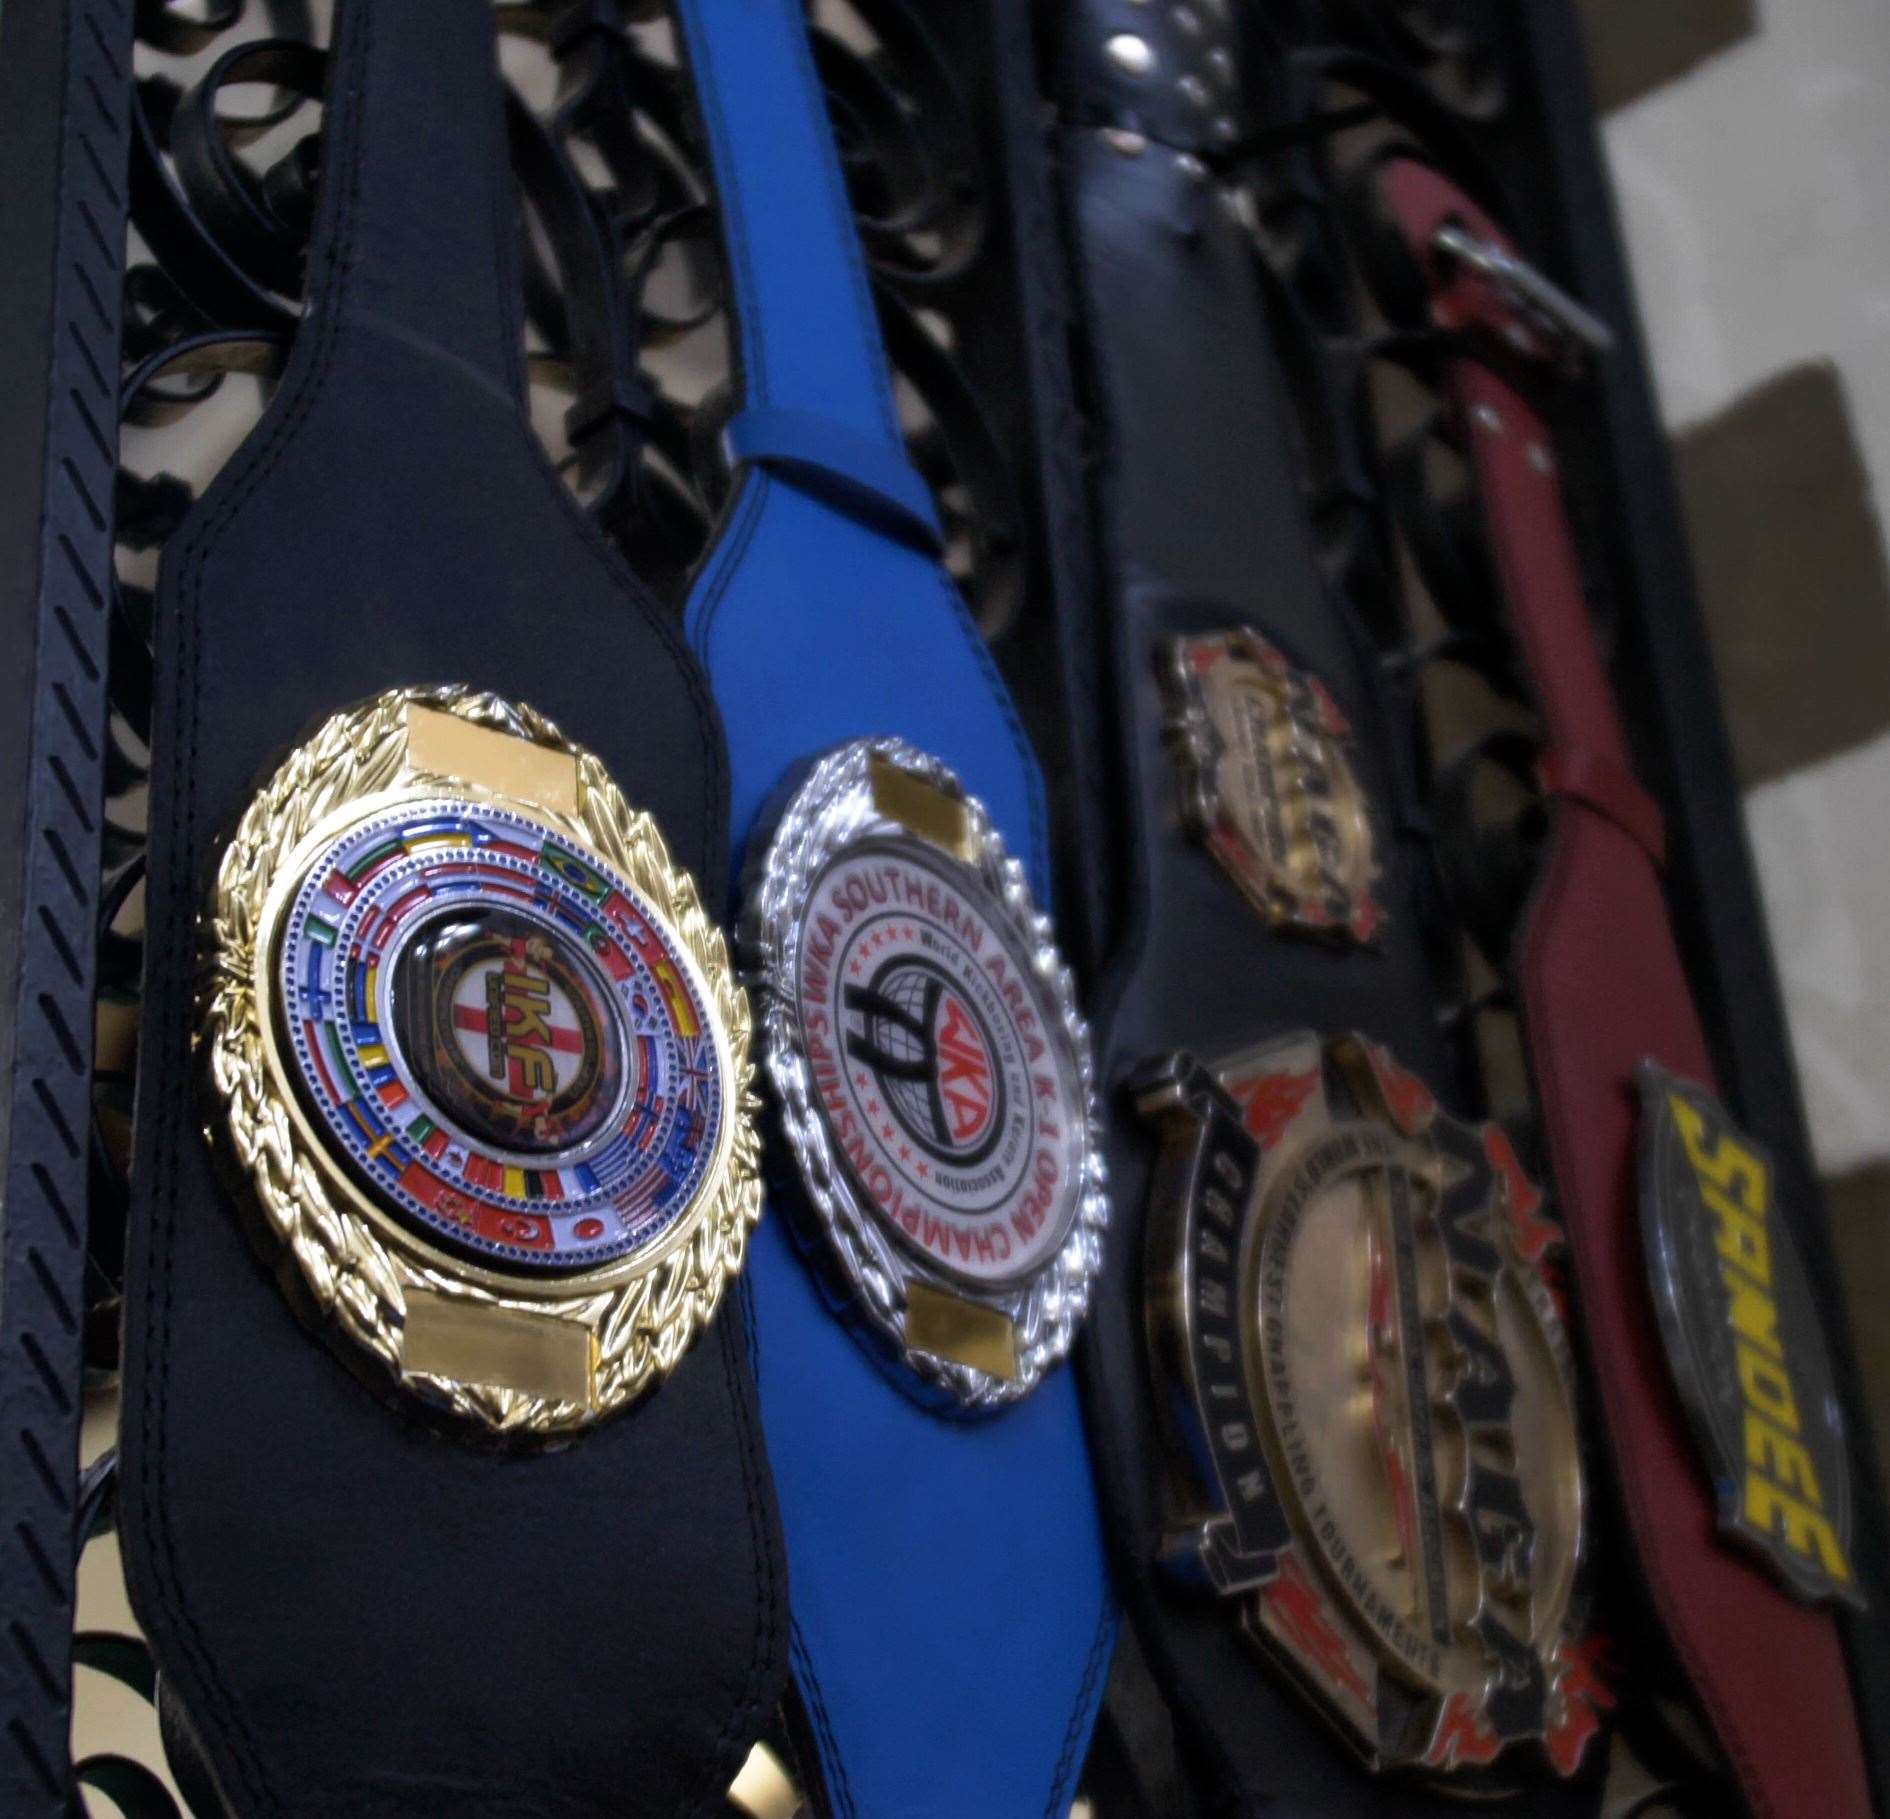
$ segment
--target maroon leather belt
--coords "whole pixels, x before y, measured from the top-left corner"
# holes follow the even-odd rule
[[[1478,483],[1489,542],[1546,736],[1538,776],[1554,807],[1543,871],[1525,916],[1517,954],[1525,1034],[1613,1462],[1655,1606],[1747,1799],[1761,1819],[1865,1817],[1871,1804],[1849,1676],[1832,1616],[1799,1603],[1727,1549],[1718,1535],[1712,1499],[1660,1348],[1635,1209],[1636,1065],[1648,1058],[1703,1084],[1714,1075],[1666,909],[1661,814],[1636,779],[1585,602],[1546,425],[1499,369],[1550,360],[1556,352],[1506,238],[1448,177],[1418,159],[1394,155],[1378,166],[1377,201],[1427,278],[1430,322],[1461,340],[1445,366],[1444,385]]]

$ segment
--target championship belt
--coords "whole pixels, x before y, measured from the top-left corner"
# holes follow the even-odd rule
[[[1115,1629],[1073,1374],[1063,1357],[1087,1301],[1105,1213],[1086,1038],[1045,924],[1046,838],[1038,768],[941,559],[931,496],[906,460],[801,9],[790,0],[683,0],[683,42],[708,135],[725,234],[744,394],[725,436],[740,482],[684,613],[730,732],[733,825],[745,843],[744,943],[779,1121],[771,1162],[776,1212],[759,1229],[749,1272],[760,1396],[794,1584],[794,1673],[818,1799],[835,1814],[1060,1813],[1072,1799]]]
[[[705,1812],[717,1810],[786,1673],[783,1570],[741,1318],[724,1300],[760,1206],[746,1003],[704,906],[723,890],[725,755],[694,661],[566,494],[524,422],[517,228],[489,9],[457,0],[346,1],[336,19],[308,309],[279,396],[167,547],[159,592],[146,1015],[125,1352],[122,1518],[128,1584],[156,1655],[172,1759],[204,1812]]]
[[[1443,1813],[1506,1791],[1529,1813],[1593,1812],[1596,1710],[1609,1704],[1567,1590],[1578,1539],[1559,1340],[1527,1259],[1501,1261],[1518,1324],[1497,1350],[1506,1381],[1531,1385],[1490,1439],[1549,1410],[1562,1463],[1522,1494],[1526,1524],[1467,1533],[1448,1496],[1465,1472],[1450,1365],[1415,1335],[1425,1312],[1372,1307],[1372,1259],[1437,1245],[1421,1175],[1468,1167],[1490,1243],[1529,1195],[1433,1105],[1465,1095],[1439,1022],[1423,917],[1429,852],[1374,640],[1323,578],[1293,461],[1294,423],[1239,191],[1215,174],[1248,131],[1229,8],[1139,8],[1095,0],[1062,19],[1060,106],[1082,332],[1103,440],[1095,490],[1117,692],[1111,723],[1139,868],[1134,938],[1110,967],[1101,1072],[1114,1117],[1108,1159],[1118,1222],[1080,1347],[1100,1484],[1123,1596],[1207,1810],[1274,1815]],[[1316,1129],[1348,1133],[1375,1185],[1349,1188],[1318,1218],[1337,1278],[1327,1303],[1302,1286],[1271,1316],[1244,1272],[1266,1237]],[[1293,1037],[1297,1088],[1230,1104],[1259,1061],[1183,1069],[1168,1056],[1242,1057],[1290,1031],[1361,1032],[1349,1045]],[[1295,1403],[1251,1347],[1277,1316],[1313,1329],[1286,1364],[1325,1375]],[[1299,1473],[1284,1435],[1289,1422],[1323,1421],[1346,1454]],[[1373,1427],[1373,1371],[1399,1412]],[[1393,1568],[1404,1520],[1420,1542]],[[1465,1641],[1483,1613],[1503,1630]]]
[[[1661,814],[1637,780],[1587,610],[1548,429],[1521,387],[1554,375],[1585,318],[1518,257],[1500,229],[1440,169],[1396,151],[1377,162],[1372,192],[1396,284],[1419,297],[1430,324],[1452,337],[1441,380],[1477,482],[1481,513],[1545,737],[1537,773],[1554,809],[1542,870],[1515,949],[1525,1032],[1606,1430],[1630,1528],[1657,1610],[1711,1729],[1755,1813],[1865,1814],[1870,1804],[1850,1682],[1833,1618],[1800,1599],[1855,1595],[1848,1554],[1850,1494],[1816,1314],[1769,1192],[1769,1168],[1711,1099],[1712,1066],[1663,898]]]

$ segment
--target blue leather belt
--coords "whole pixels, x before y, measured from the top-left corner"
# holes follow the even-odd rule
[[[984,804],[1044,902],[1050,874],[1040,774],[988,655],[937,557],[938,535],[929,497],[904,457],[868,292],[799,8],[792,0],[684,0],[679,9],[724,217],[745,402],[727,434],[742,482],[684,615],[727,722],[737,843],[752,832],[763,803],[806,761],[850,738],[895,734],[946,762]],[[929,1412],[888,1379],[834,1313],[777,1208],[762,1224],[748,1270],[764,1423],[789,1547],[794,1669],[833,1812],[986,1817],[1063,1811],[1070,1803],[1110,1657],[1115,1621],[1072,1371],[1058,1369],[1028,1398],[989,1419],[955,1420]]]

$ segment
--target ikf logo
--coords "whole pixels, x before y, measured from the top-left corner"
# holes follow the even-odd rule
[[[589,1140],[615,1103],[624,1046],[601,974],[555,931],[505,908],[449,912],[408,942],[397,963],[396,998],[425,1016],[410,1052],[427,1094],[475,1135],[524,1152],[562,1150]]]

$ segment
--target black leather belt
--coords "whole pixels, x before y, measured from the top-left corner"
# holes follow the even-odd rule
[[[237,1813],[713,1811],[777,1697],[786,1667],[784,1571],[738,1307],[726,1306],[655,1394],[556,1450],[510,1451],[426,1426],[376,1397],[392,1387],[377,1363],[358,1382],[301,1327],[254,1253],[202,1139],[196,1034],[199,920],[213,863],[263,769],[312,723],[392,687],[453,682],[531,704],[602,762],[716,904],[724,888],[726,772],[716,712],[676,633],[581,515],[533,442],[523,416],[518,235],[488,10],[456,0],[349,1],[337,20],[308,311],[280,395],[168,546],[158,602],[148,969],[126,1335],[123,1531],[128,1579],[196,1776]],[[531,969],[559,944],[527,932],[483,960],[495,1015],[590,1031],[580,999],[612,1007],[612,941],[642,942],[636,917],[599,896],[605,944],[562,948],[556,996]],[[493,1209],[515,1187],[474,1168],[448,1193],[412,1176],[442,1215],[465,1215],[497,1257],[543,1241],[610,1245],[611,1231]],[[506,1078],[569,1084],[551,1035]],[[685,1178],[693,1127],[672,1118],[663,1165]],[[573,847],[540,856],[588,889]],[[521,1117],[516,1144],[550,1142],[534,1115]],[[549,1192],[535,1164],[518,1193]]]
[[[1060,111],[1093,416],[1105,430],[1096,481],[1117,687],[1114,725],[1130,787],[1138,935],[1106,977],[1097,1010],[1115,1125],[1110,1161],[1119,1221],[1082,1351],[1093,1439],[1119,1580],[1139,1638],[1216,1810],[1304,1814],[1460,1811],[1423,1779],[1366,1773],[1206,1586],[1187,1591],[1174,1570],[1177,1503],[1160,1470],[1177,1407],[1161,1390],[1163,1329],[1144,1320],[1163,1263],[1147,1243],[1150,1196],[1174,1202],[1178,1167],[1197,1185],[1244,1180],[1294,1107],[1256,1108],[1225,1150],[1171,1151],[1159,1180],[1155,1131],[1137,1120],[1123,1090],[1140,1065],[1179,1049],[1213,1062],[1299,1030],[1363,1033],[1449,1102],[1461,1092],[1415,907],[1429,855],[1406,783],[1410,767],[1371,637],[1323,580],[1293,463],[1296,430],[1237,193],[1216,175],[1248,139],[1236,41],[1224,7],[1155,10],[1115,0],[1073,7],[1062,23]],[[1596,1790],[1543,1775],[1525,1794],[1532,1813],[1592,1811]],[[1163,1082],[1139,1076],[1144,1102],[1211,1109],[1221,1103],[1186,1069]],[[1216,690],[1231,676],[1266,722],[1245,747]],[[1231,808],[1281,795],[1283,769],[1297,778],[1283,822]],[[1251,1434],[1223,1434],[1229,1496],[1247,1496],[1237,1459]],[[1198,1556],[1206,1579],[1222,1583],[1236,1571],[1211,1537]]]

